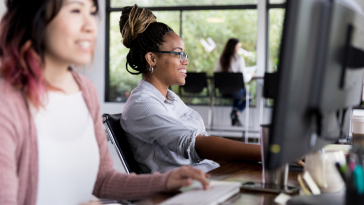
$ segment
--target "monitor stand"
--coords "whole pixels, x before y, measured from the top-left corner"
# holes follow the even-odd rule
[[[257,182],[247,182],[242,185],[242,188],[245,189],[257,191],[276,193],[284,193],[291,194],[295,193],[299,191],[299,187],[291,186],[287,185],[289,169],[288,168],[288,164],[285,165],[275,170],[265,170],[263,167],[262,176],[262,181],[261,183]]]
[[[261,125],[260,135],[261,137],[261,145],[262,167],[262,183],[250,182],[244,183],[241,188],[245,189],[265,192],[282,193],[292,194],[298,191],[300,187],[289,186],[287,185],[289,169],[287,164],[284,165],[274,170],[269,170],[265,169],[265,157],[268,150],[268,142],[270,125]]]

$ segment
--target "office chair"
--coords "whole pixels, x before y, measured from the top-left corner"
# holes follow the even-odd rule
[[[182,97],[199,97],[197,98],[206,97],[210,97],[207,81],[207,76],[205,72],[195,73],[197,72],[190,72],[187,75],[186,79],[185,77],[185,84],[180,86],[179,87],[179,96]],[[197,95],[202,92],[204,88],[207,88],[207,94],[205,95]],[[186,93],[193,93],[193,95],[189,94],[183,94]]]
[[[278,73],[271,73],[265,72],[264,78],[263,95],[264,98],[275,98],[277,94],[278,88]]]
[[[193,72],[188,72],[187,76],[185,79],[185,84],[179,86],[178,95],[182,98],[207,98],[209,99],[210,109],[208,112],[208,122],[210,122],[210,119],[212,115],[211,104],[211,97],[209,89],[208,78],[205,72],[199,72],[201,73]],[[206,94],[201,94],[205,88],[206,88]]]
[[[232,98],[233,100],[233,97],[229,97],[229,95],[232,95],[238,92],[243,88],[247,91],[245,86],[244,77],[242,73],[216,72],[214,74],[214,83],[213,96],[212,100],[214,100],[214,98]],[[250,97],[248,93],[249,92],[246,92],[246,97],[245,99],[247,104],[246,109],[246,118],[245,127],[246,125],[244,137],[245,135],[245,142],[248,142],[247,136],[249,123],[249,101]],[[219,92],[221,96],[217,96],[216,92],[216,88]],[[214,117],[211,118],[211,128],[213,124],[213,123],[212,118]],[[214,102],[210,104],[212,104],[212,106],[214,106]],[[213,107],[210,109],[213,110]]]
[[[216,89],[218,89],[221,95],[232,95],[238,92],[243,88],[245,89],[245,85],[243,75],[242,73],[237,73],[219,72],[215,72],[214,75],[214,95],[216,98]]]
[[[134,158],[133,152],[132,151],[129,145],[129,143],[126,137],[125,132],[122,128],[120,124],[120,120],[122,115],[121,113],[119,114],[103,114],[103,124],[107,134],[108,139],[109,139],[114,146],[115,149],[127,173],[129,174],[132,172],[138,174],[142,173],[137,162]]]

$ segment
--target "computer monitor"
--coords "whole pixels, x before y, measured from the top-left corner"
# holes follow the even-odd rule
[[[282,40],[281,44],[277,74],[278,78],[278,84],[273,106],[272,121],[269,133],[269,142],[264,164],[266,169],[272,170],[300,158],[304,155],[319,149],[325,145],[336,141],[339,137],[347,132],[351,107],[358,105],[361,101],[361,95],[363,84],[363,71],[364,63],[360,61],[364,58],[363,54],[364,46],[364,22],[362,14],[335,0],[287,0]]]

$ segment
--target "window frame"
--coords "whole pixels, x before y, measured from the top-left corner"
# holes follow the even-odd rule
[[[266,51],[265,56],[266,54],[265,68],[265,72],[269,71],[268,70],[269,64],[269,58],[270,58],[269,54],[270,50],[269,45],[269,24],[270,20],[269,17],[269,13],[271,9],[286,9],[286,2],[284,3],[270,3],[270,0],[267,0],[266,5],[266,24],[265,22],[266,30],[265,36],[266,40],[265,51]],[[272,108],[274,106],[270,105],[269,104],[268,99],[264,99],[264,107],[268,108]]]

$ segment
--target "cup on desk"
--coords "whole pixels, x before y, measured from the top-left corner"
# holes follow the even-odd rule
[[[287,184],[288,172],[289,174],[288,164],[284,165],[280,167],[275,170],[271,170],[269,171],[265,169],[265,162],[268,151],[269,133],[270,125],[261,125],[261,129],[260,133],[261,137],[261,148],[262,164],[263,168],[262,173],[262,182],[266,184],[273,184],[279,186],[283,189]]]
[[[322,192],[338,192],[342,190],[346,186],[336,167],[334,163],[338,162],[341,164],[346,164],[345,154],[341,151],[329,150],[331,151],[321,151],[309,154],[306,157],[304,170],[309,172],[313,179],[316,183]]]

